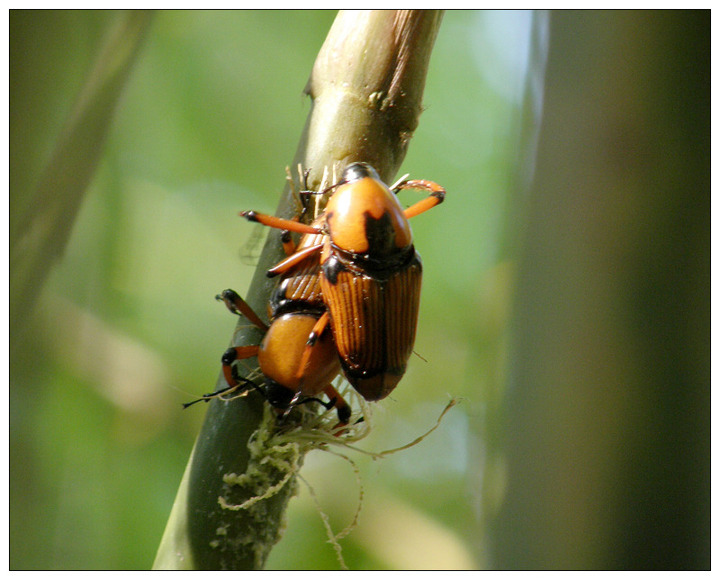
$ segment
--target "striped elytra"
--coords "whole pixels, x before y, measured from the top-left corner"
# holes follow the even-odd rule
[[[415,253],[407,266],[393,273],[387,280],[381,281],[373,277],[341,268],[336,274],[334,283],[321,271],[321,286],[328,309],[336,344],[346,376],[352,385],[368,400],[378,400],[384,398],[393,390],[404,374],[414,344],[419,308],[422,268],[419,256]]]
[[[319,280],[320,260],[319,252],[315,252],[301,262],[283,277],[273,293],[271,300],[271,306],[275,313],[283,312],[289,307],[293,308],[298,303],[304,303],[310,308],[320,311],[325,309]],[[297,249],[298,252],[322,243],[325,236],[321,234],[304,235]]]

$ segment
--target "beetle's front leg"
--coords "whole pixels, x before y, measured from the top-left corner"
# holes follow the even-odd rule
[[[320,337],[329,325],[329,314],[326,310],[316,322],[310,333],[305,347],[303,353],[297,373],[297,377],[300,381],[301,385],[312,353],[312,351]]]
[[[409,219],[418,215],[436,206],[443,202],[446,194],[445,189],[439,185],[431,181],[425,180],[410,180],[399,183],[396,187],[395,190],[406,189],[413,189],[429,191],[431,192],[428,197],[412,205],[405,210],[405,216]]]
[[[239,215],[251,221],[260,223],[264,225],[278,229],[291,231],[303,234],[319,234],[323,232],[318,228],[289,219],[285,219],[265,214],[259,213],[252,210],[248,211],[241,211]]]
[[[262,331],[265,332],[268,330],[268,326],[264,323],[244,299],[237,294],[233,289],[226,289],[220,294],[216,296],[216,300],[223,302],[231,313],[238,315],[242,314],[251,322]]]

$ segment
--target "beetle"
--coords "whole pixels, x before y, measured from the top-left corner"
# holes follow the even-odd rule
[[[260,345],[232,347],[226,350],[222,357],[223,374],[229,386],[220,393],[242,388],[257,387],[251,380],[240,377],[234,365],[235,361],[257,356],[260,369],[264,376],[264,387],[260,390],[269,403],[283,416],[287,415],[295,406],[312,401],[322,403],[327,409],[336,408],[340,424],[344,425],[348,423],[351,413],[350,407],[331,383],[342,369],[331,331],[318,327],[322,314],[316,311],[304,309],[299,302],[292,305],[295,309],[275,314],[269,327],[265,325],[260,326],[253,319],[256,315],[245,301],[233,290],[227,289],[216,297],[225,303],[230,311],[243,314],[266,333]],[[329,402],[324,402],[317,397],[324,392],[329,397]],[[312,345],[308,346],[308,339],[314,332],[317,336]]]
[[[444,201],[446,191],[434,182],[423,180],[403,180],[391,190],[368,163],[356,162],[346,167],[339,182],[322,193],[331,195],[322,215],[309,225],[250,211],[240,213],[246,219],[274,227],[309,235],[324,236],[323,241],[309,247],[284,261],[294,264],[319,257],[322,298],[327,308],[318,321],[319,328],[329,321],[344,373],[350,383],[367,401],[381,400],[392,392],[404,374],[413,348],[417,324],[422,273],[422,262],[414,246],[409,220]],[[430,195],[404,210],[397,199],[397,192],[403,189],[429,190]],[[267,272],[271,277],[282,273],[286,264],[282,263]],[[311,356],[306,348],[303,358]]]
[[[322,247],[325,235],[320,233],[305,234],[296,247],[288,230],[282,234],[283,247],[288,257],[277,266],[282,275],[270,298],[269,307],[271,323],[269,327],[236,292],[229,289],[216,296],[232,313],[244,315],[251,323],[265,333],[260,345],[232,347],[226,350],[221,359],[224,377],[229,387],[197,400],[207,400],[224,393],[241,389],[258,388],[271,405],[284,416],[295,406],[311,401],[319,402],[329,409],[335,406],[341,426],[348,423],[351,413],[350,407],[331,383],[341,371],[340,359],[329,326],[319,280],[319,256],[314,248]],[[260,369],[264,376],[264,388],[259,388],[254,382],[240,376],[234,362],[257,356]],[[306,196],[303,205],[307,207],[306,198],[318,192],[300,191]],[[330,401],[325,403],[317,397],[324,392]],[[297,219],[306,215],[305,209]]]

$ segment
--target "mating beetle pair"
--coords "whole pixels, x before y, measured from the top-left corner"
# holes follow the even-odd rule
[[[351,410],[330,384],[341,368],[351,385],[366,399],[372,401],[383,399],[394,389],[404,374],[414,343],[418,315],[422,270],[421,260],[414,247],[409,219],[444,201],[445,190],[433,182],[422,180],[401,181],[392,192],[369,164],[353,163],[346,168],[340,181],[320,194],[332,194],[323,213],[310,225],[250,211],[240,213],[248,219],[272,227],[303,234],[297,248],[287,243],[288,257],[267,272],[269,276],[282,276],[270,303],[272,323],[259,347],[237,347],[229,349],[223,357],[223,370],[231,388],[244,380],[238,376],[232,364],[236,359],[257,355],[261,370],[267,379],[266,397],[275,408],[285,411],[324,392],[331,398],[328,407],[336,405],[341,423],[347,422]],[[262,329],[267,328],[237,294],[227,290],[220,296],[234,313],[241,312]],[[403,210],[395,194],[403,189],[418,189],[431,192],[428,197]]]

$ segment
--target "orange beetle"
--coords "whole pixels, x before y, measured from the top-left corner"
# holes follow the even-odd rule
[[[444,188],[432,182],[423,180],[401,181],[393,192],[383,183],[374,169],[366,163],[353,163],[346,168],[339,182],[324,193],[333,192],[322,215],[310,226],[254,212],[240,212],[249,220],[306,234],[325,235],[323,243],[308,247],[305,254],[296,256],[297,261],[313,258],[320,252],[320,285],[327,310],[317,322],[321,327],[325,318],[329,320],[345,376],[366,400],[379,400],[387,396],[396,386],[404,374],[414,344],[418,313],[422,271],[421,260],[414,247],[412,232],[408,220],[442,202],[445,195]],[[432,192],[428,197],[403,211],[395,194],[401,189],[419,189]],[[277,266],[267,273],[271,276],[279,273]]]

